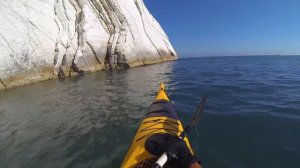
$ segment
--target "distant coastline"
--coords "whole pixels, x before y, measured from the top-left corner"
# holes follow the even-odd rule
[[[222,56],[218,55],[208,56],[186,56],[188,57],[180,56],[179,59],[197,58],[210,57],[276,57],[281,56],[279,57],[283,56],[281,57],[292,56],[300,56],[300,54],[292,55],[284,55],[279,54],[275,55],[226,55]]]

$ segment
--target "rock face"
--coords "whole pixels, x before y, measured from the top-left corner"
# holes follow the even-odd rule
[[[148,64],[177,59],[176,54],[163,30],[146,8],[142,0],[28,0],[24,1],[12,0],[3,0],[0,5],[0,73],[0,90],[31,83],[58,77],[71,76],[87,72],[91,72],[104,69],[114,69],[131,67]]]

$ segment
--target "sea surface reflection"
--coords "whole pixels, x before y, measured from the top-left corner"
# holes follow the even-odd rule
[[[87,74],[78,78],[70,78],[63,80],[53,80],[0,92],[0,168],[30,167],[47,167],[56,168],[67,167],[84,168],[89,167],[118,168],[121,163],[141,119],[147,111],[153,99],[160,82],[165,82],[170,98],[174,101],[176,110],[184,124],[188,121],[204,93],[209,96],[203,117],[196,130],[190,133],[190,140],[195,152],[202,161],[204,168],[298,168],[300,163],[300,56],[282,56],[274,57],[258,56],[256,57],[217,57],[182,59],[177,61],[141,67],[120,71],[102,72]]]
[[[167,62],[167,63],[135,68],[121,71],[101,72],[84,75],[76,79],[54,80],[13,89],[0,93],[0,167],[6,168],[11,167],[119,167],[121,161],[128,147],[140,120],[146,112],[153,99],[158,86],[159,82],[168,82],[174,62]]]

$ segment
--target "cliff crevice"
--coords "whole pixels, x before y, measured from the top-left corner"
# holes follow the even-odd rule
[[[177,55],[169,41],[167,36],[159,24],[153,17],[147,9],[142,0],[55,0],[41,1],[29,0],[27,1],[5,1],[0,4],[0,20],[2,24],[0,28],[0,70],[0,90],[59,77],[74,76],[88,72],[92,72],[105,69],[119,69],[150,64],[177,59]]]

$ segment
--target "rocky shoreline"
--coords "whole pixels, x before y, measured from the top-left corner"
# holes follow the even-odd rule
[[[159,24],[153,17],[145,6],[142,0],[84,0],[78,1],[72,0],[38,1],[30,0],[25,2],[17,1],[5,1],[0,4],[0,10],[3,11],[0,15],[2,25],[0,28],[0,57],[0,90],[2,90],[33,83],[56,78],[63,78],[67,76],[75,76],[80,74],[104,70],[119,69],[151,64],[178,59],[177,55],[169,41],[167,36]]]

